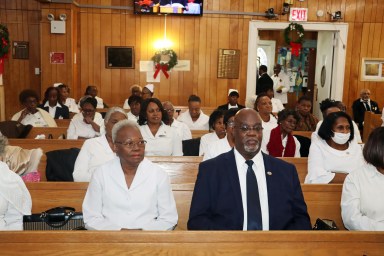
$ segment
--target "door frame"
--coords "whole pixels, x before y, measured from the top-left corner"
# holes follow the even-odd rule
[[[343,95],[344,79],[346,55],[346,49],[348,34],[348,23],[340,23],[310,22],[305,23],[301,23],[306,31],[334,31],[338,37],[335,48],[332,83],[332,89],[331,87],[330,97],[336,100],[342,100]],[[246,98],[248,98],[255,95],[255,87],[257,76],[255,71],[257,68],[257,50],[260,39],[259,36],[259,30],[284,30],[291,22],[267,22],[254,20],[249,23],[248,53],[247,77]]]

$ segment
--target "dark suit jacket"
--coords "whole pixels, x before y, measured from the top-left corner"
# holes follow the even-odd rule
[[[60,106],[62,107],[57,107],[56,110],[55,114],[54,119],[60,119],[58,118],[62,117],[62,119],[69,119],[69,108],[67,106],[63,105]],[[49,107],[44,107],[44,104],[42,104],[38,107],[42,109],[43,109],[49,113]]]
[[[366,109],[363,102],[360,101],[360,99],[358,99],[354,101],[352,106],[353,112],[353,117],[354,121],[358,124],[359,129],[362,130],[363,128],[364,117],[366,110]],[[371,109],[371,113],[372,112],[376,114],[380,114],[381,112],[379,108],[377,103],[374,101],[370,100]]]
[[[261,94],[259,93],[265,92],[269,89],[273,89],[273,81],[270,76],[266,73],[263,73],[258,79],[256,85],[256,95]]]
[[[217,110],[226,111],[228,110],[228,102],[227,104],[221,105],[217,107]],[[245,108],[245,106],[238,104],[236,105],[238,105],[238,109],[240,109]]]
[[[217,157],[203,162],[199,166],[199,171],[192,199],[188,224],[188,230],[242,230],[244,218],[240,185],[234,153],[234,149]],[[293,165],[267,155],[263,154],[264,163],[266,172],[272,172],[272,175],[266,175],[269,210],[269,230],[307,230],[311,229],[310,219],[306,207],[296,169]]]

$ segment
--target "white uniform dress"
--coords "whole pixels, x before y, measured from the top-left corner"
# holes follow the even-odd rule
[[[97,96],[95,96],[95,98],[97,101],[97,107],[96,108],[100,109],[104,108],[104,106],[103,99]]]
[[[175,128],[176,129],[179,136],[182,140],[187,140],[192,139],[192,136],[191,131],[187,125],[186,124],[175,119],[174,119],[171,125],[171,127]]]
[[[279,99],[273,98],[271,98],[272,106],[272,111],[273,113],[277,113],[282,110],[284,109],[284,107],[282,103]]]
[[[139,118],[139,116],[137,116],[133,115],[131,111],[130,110],[127,114],[129,120],[133,120],[133,121],[137,122]]]
[[[217,136],[216,132],[213,132],[206,134],[201,137],[199,151],[199,156],[203,156],[205,153],[209,144],[220,140],[221,139]]]
[[[226,135],[226,137],[223,138],[211,143],[207,145],[206,150],[203,157],[203,161],[213,158],[223,153],[225,153],[231,150],[232,148],[230,145]]]
[[[50,115],[48,112],[40,108],[36,108],[37,112],[33,114],[27,114],[21,122],[24,125],[31,125],[35,127],[57,127],[57,125],[55,121]],[[11,120],[16,121],[20,118],[21,114],[24,110],[24,109],[13,115],[13,116]]]
[[[8,167],[4,162],[0,162],[0,231],[5,230],[23,230],[23,215],[31,215],[32,201],[29,192],[20,176],[11,171]]]
[[[274,75],[271,77],[274,83],[273,85],[274,93],[274,97],[282,102],[282,104],[284,104],[288,103],[288,99],[287,94],[290,89],[289,81],[289,77],[282,71],[276,76]],[[282,91],[283,92],[279,93],[277,91],[280,87]]]
[[[154,137],[153,135],[148,126],[149,125],[144,125],[140,126],[140,130],[144,140],[148,141],[145,147],[145,156],[183,156],[182,145],[182,139],[178,136],[177,131],[173,128],[162,123],[162,124]]]
[[[265,135],[266,137],[267,135],[265,134],[270,133],[271,130],[277,127],[277,121],[276,117],[271,114],[270,115],[270,120],[268,122],[264,122],[262,119],[263,135],[263,139]]]
[[[93,129],[91,124],[87,124],[83,121],[84,117],[83,117],[82,113],[79,113],[74,116],[71,121],[69,127],[67,131],[67,139],[78,139],[78,137],[92,138],[100,136],[103,132],[104,128],[104,121],[100,113],[96,112],[94,118],[94,122],[100,126],[100,132],[97,132]]]
[[[95,169],[99,166],[115,158],[116,154],[114,153],[109,145],[105,135],[102,136],[86,140],[83,145],[78,155],[74,166],[73,177],[75,182],[89,182]]]
[[[311,144],[309,152],[308,161],[308,173],[305,179],[305,183],[326,184],[330,182],[334,177],[336,173],[350,173],[356,170],[361,169],[364,163],[361,146],[357,144],[354,140],[350,142],[347,150],[337,150],[331,147],[327,144],[325,140],[321,139],[316,133],[317,138],[311,140]]]
[[[83,204],[83,213],[85,225],[87,229],[96,230],[119,230],[123,228],[130,229],[157,230],[171,230],[177,224],[178,216],[175,202],[171,188],[168,174],[155,164],[145,158],[138,166],[137,171],[130,187],[126,184],[124,173],[121,167],[120,159],[117,157],[96,169],[89,185]]]
[[[352,230],[377,231],[384,231],[384,205],[382,196],[384,193],[384,175],[379,172],[375,167],[369,164],[364,164],[363,168],[355,171],[347,176],[344,182],[341,201],[341,210],[343,222],[347,229]]]
[[[201,111],[199,118],[194,122],[191,117],[189,112],[188,110],[182,113],[181,113],[177,119],[177,120],[186,124],[190,129],[191,130],[209,130],[209,116],[206,115]]]
[[[75,113],[79,113],[80,112],[77,104],[76,103],[75,99],[71,98],[67,98],[65,104],[69,109],[69,112]]]

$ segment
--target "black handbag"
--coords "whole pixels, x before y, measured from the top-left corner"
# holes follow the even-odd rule
[[[80,230],[84,229],[83,214],[80,212],[76,212],[74,208],[63,206],[54,208],[53,208],[39,214],[27,215],[23,216],[23,224],[24,230]]]
[[[316,221],[315,226],[314,224],[313,230],[339,230],[334,221],[333,220],[323,219],[318,218]]]

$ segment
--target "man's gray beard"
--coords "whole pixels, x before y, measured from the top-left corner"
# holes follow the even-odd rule
[[[255,147],[248,147],[244,142],[244,150],[249,153],[253,153],[258,151],[260,148],[260,144],[261,144],[258,140],[257,146]]]

